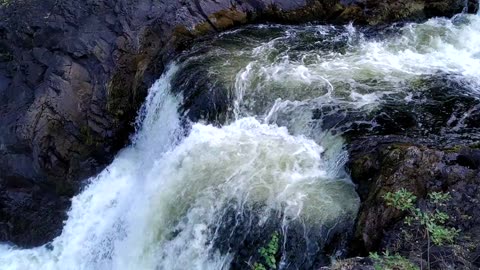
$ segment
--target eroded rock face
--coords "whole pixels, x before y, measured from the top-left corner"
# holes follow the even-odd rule
[[[68,199],[60,197],[47,187],[33,184],[26,179],[14,178],[0,181],[0,229],[2,241],[13,243],[22,246],[42,245],[46,239],[52,239],[61,232],[64,217],[66,219],[65,205],[68,205]]]
[[[478,244],[480,240],[479,234],[480,228],[480,209],[478,205],[480,198],[480,152],[476,145],[469,146],[463,145],[445,148],[432,145],[432,142],[424,142],[416,141],[403,137],[390,136],[392,137],[373,137],[353,142],[350,151],[352,156],[349,165],[353,179],[359,186],[359,193],[363,201],[358,218],[353,249],[365,256],[368,252],[380,249],[402,254],[425,267],[428,261],[427,252],[428,242],[421,230],[409,227],[403,223],[404,213],[387,206],[383,197],[388,192],[395,192],[403,188],[411,192],[419,198],[418,203],[420,207],[427,204],[427,194],[433,192],[449,192],[453,198],[440,210],[451,216],[446,226],[460,229],[461,233],[455,244],[441,247],[432,247],[430,251],[430,257],[435,258],[430,266],[433,269],[476,269],[480,266]]]
[[[50,240],[58,231],[64,212],[68,207],[68,198],[77,192],[82,185],[82,180],[96,173],[111,160],[116,152],[126,144],[133,129],[132,122],[149,86],[159,75],[176,52],[188,47],[194,38],[243,24],[267,20],[281,22],[296,23],[314,20],[333,22],[345,22],[353,20],[359,23],[375,24],[407,19],[419,20],[436,15],[450,16],[465,9],[473,12],[479,4],[471,0],[466,8],[464,0],[422,1],[293,1],[287,0],[205,1],[151,1],[141,0],[129,1],[93,0],[79,1],[55,0],[33,1],[16,0],[0,7],[0,182],[4,187],[0,193],[4,213],[0,219],[16,230],[46,226],[48,233],[39,232],[36,236],[18,233],[19,238],[12,237],[12,231],[0,228],[0,241],[7,240],[26,246],[36,245]],[[14,219],[12,215],[26,211],[45,213],[45,204],[52,212],[37,223]],[[10,195],[17,191],[9,183],[22,186],[22,194],[28,194],[26,201]],[[46,204],[42,201],[45,193],[52,193],[51,202]],[[17,209],[9,207],[18,203]]]

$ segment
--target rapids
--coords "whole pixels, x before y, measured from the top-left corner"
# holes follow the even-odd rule
[[[249,269],[257,262],[263,262],[258,250],[267,244],[275,233],[280,234],[278,269],[309,269],[325,263],[330,257],[341,256],[359,206],[359,199],[344,166],[348,158],[345,143],[351,131],[365,124],[367,132],[379,132],[376,128],[383,123],[376,118],[379,108],[392,101],[403,106],[425,98],[424,93],[431,86],[428,81],[439,76],[459,87],[458,94],[470,98],[473,104],[477,103],[480,75],[480,20],[477,15],[459,15],[452,19],[435,18],[421,24],[394,25],[383,29],[357,28],[351,25],[341,26],[319,25],[289,26],[270,25],[252,26],[221,34],[211,40],[200,42],[176,60],[152,87],[137,119],[137,130],[130,145],[121,151],[110,165],[96,177],[91,178],[81,193],[75,196],[61,235],[47,245],[31,249],[20,249],[5,244],[0,247],[0,269],[38,269]],[[195,112],[186,106],[200,91],[220,96],[211,109],[201,107]],[[194,113],[199,115],[197,122],[189,122],[185,116]],[[461,116],[447,123],[461,128]],[[422,128],[423,135],[437,132]]]

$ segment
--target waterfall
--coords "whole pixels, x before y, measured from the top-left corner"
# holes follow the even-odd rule
[[[359,199],[354,186],[344,168],[347,158],[344,135],[356,125],[369,124],[369,130],[374,130],[376,124],[369,116],[386,101],[411,102],[413,88],[421,92],[421,77],[445,74],[450,79],[461,81],[469,95],[478,95],[480,71],[480,18],[473,15],[460,15],[450,20],[439,18],[420,24],[408,24],[402,27],[394,26],[374,37],[352,26],[254,26],[219,35],[213,43],[199,46],[213,46],[209,52],[193,49],[171,65],[153,85],[140,112],[131,145],[120,151],[113,162],[100,174],[90,179],[81,193],[75,196],[61,235],[48,244],[37,248],[23,249],[7,245],[0,245],[0,268],[21,270],[36,269],[163,269],[167,270],[204,269],[229,269],[233,266],[248,269],[263,259],[258,250],[275,235],[280,235],[278,267],[282,269],[309,269],[318,264],[318,258],[322,252],[324,245],[337,236],[346,236],[351,230],[359,205]],[[175,80],[193,67],[202,67],[210,77],[230,91],[231,102],[224,122],[216,126],[204,121],[188,124],[181,109],[184,98],[181,89],[174,89]]]
[[[325,170],[329,167],[322,158],[323,147],[303,136],[291,136],[285,127],[265,124],[252,117],[241,118],[221,128],[203,124],[193,124],[188,136],[182,138],[183,130],[178,112],[180,97],[171,95],[170,82],[178,67],[173,65],[151,88],[140,117],[141,123],[131,145],[120,152],[114,161],[99,175],[91,179],[89,184],[81,194],[73,198],[70,212],[62,234],[50,244],[35,249],[21,250],[3,245],[0,251],[0,265],[6,269],[228,269],[234,252],[220,252],[215,245],[215,238],[226,237],[218,233],[228,221],[224,217],[231,211],[235,211],[236,215],[249,215],[249,220],[258,217],[253,227],[268,223],[267,217],[279,218],[280,229],[286,232],[291,224],[301,224],[306,228],[316,228],[323,231],[325,226],[336,223],[342,218],[353,218],[358,208],[358,200],[353,186],[347,178],[336,178],[338,173]],[[240,225],[232,224],[231,230]]]

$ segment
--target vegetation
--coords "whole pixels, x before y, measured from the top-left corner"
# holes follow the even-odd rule
[[[90,128],[86,125],[80,128],[80,132],[84,141],[86,145],[90,146],[94,145],[95,141],[95,140],[91,132]]]
[[[407,259],[399,255],[392,255],[387,251],[380,255],[377,253],[370,253],[370,257],[374,262],[374,266],[375,270],[418,270],[419,268]]]
[[[254,263],[253,268],[255,270],[260,270],[275,269],[277,268],[276,255],[278,253],[279,249],[279,236],[278,232],[274,232],[272,235],[270,240],[266,247],[262,247],[258,251],[264,262],[264,264],[258,262]]]
[[[428,201],[425,207],[422,209],[415,207],[417,197],[405,189],[402,189],[394,193],[389,192],[383,197],[388,205],[402,211],[407,211],[409,214],[404,221],[406,225],[419,227],[423,230],[427,240],[427,254],[428,264],[430,267],[430,251],[431,241],[435,245],[440,246],[442,245],[453,244],[460,231],[454,228],[447,227],[445,224],[450,218],[448,214],[439,210],[440,207],[445,205],[451,198],[450,193],[434,192],[428,194]],[[398,263],[399,258],[397,255],[390,259]],[[388,264],[389,260],[384,258],[382,262],[384,265]],[[403,269],[413,269],[411,268],[400,268]]]
[[[253,269],[256,270],[267,270],[263,264],[257,262],[253,265]]]
[[[435,206],[434,209],[427,209],[423,210],[415,207],[416,197],[410,192],[405,189],[402,189],[393,193],[389,192],[384,197],[387,203],[387,205],[392,206],[401,211],[406,211],[411,215],[405,218],[405,223],[410,226],[418,224],[424,227],[428,240],[439,246],[453,243],[456,236],[458,236],[459,230],[453,228],[449,228],[444,225],[451,218],[444,212],[439,211]],[[451,197],[448,193],[434,192],[429,194],[429,200],[433,205],[437,206],[444,205]]]

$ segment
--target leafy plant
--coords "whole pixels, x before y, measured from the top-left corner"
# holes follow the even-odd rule
[[[408,226],[419,225],[424,228],[428,243],[428,261],[430,258],[430,242],[438,246],[448,244],[452,244],[460,231],[454,228],[445,227],[445,224],[450,218],[448,214],[439,210],[438,207],[446,204],[447,201],[451,199],[450,193],[433,192],[428,194],[429,202],[435,206],[433,207],[426,207],[423,210],[415,207],[416,200],[416,196],[405,189],[402,189],[394,193],[389,192],[383,197],[388,205],[402,211],[407,211],[410,215],[405,218],[404,221]]]
[[[442,212],[437,209],[434,210],[428,209],[426,211],[413,207],[417,197],[405,189],[402,189],[393,193],[389,192],[385,194],[384,198],[389,206],[392,206],[399,210],[410,212],[410,216],[406,217],[404,221],[407,225],[412,225],[415,221],[424,226],[435,245],[451,244],[456,236],[458,235],[459,231],[453,228],[448,228],[442,225],[450,218],[446,213]],[[432,192],[428,196],[432,203],[436,205],[441,205],[451,199],[451,197],[448,193]]]
[[[460,231],[460,230],[453,228],[449,228],[433,223],[431,224],[427,224],[427,228],[430,233],[431,238],[434,244],[437,245],[442,245],[445,243],[453,243],[455,238],[457,237]]]
[[[253,268],[253,270],[267,270],[263,264],[259,263],[254,263]]]
[[[445,203],[451,199],[451,195],[448,193],[437,192],[433,192],[429,194],[428,195],[429,199],[435,204],[440,204],[440,205]]]
[[[374,266],[375,270],[418,270],[419,268],[414,264],[407,259],[401,256],[396,254],[392,255],[386,250],[381,256],[377,253],[370,253],[369,257],[374,261]]]
[[[253,270],[264,270],[271,269],[276,269],[277,265],[276,259],[275,257],[278,252],[279,248],[279,236],[278,232],[274,232],[272,235],[270,240],[267,246],[260,248],[258,251],[261,256],[265,262],[265,265],[261,263],[256,262],[253,266]]]
[[[384,195],[384,199],[386,200],[388,206],[392,206],[398,209],[403,211],[412,209],[414,208],[414,204],[416,200],[416,196],[412,193],[406,190],[406,189],[402,189],[398,191],[393,193],[389,192]]]

